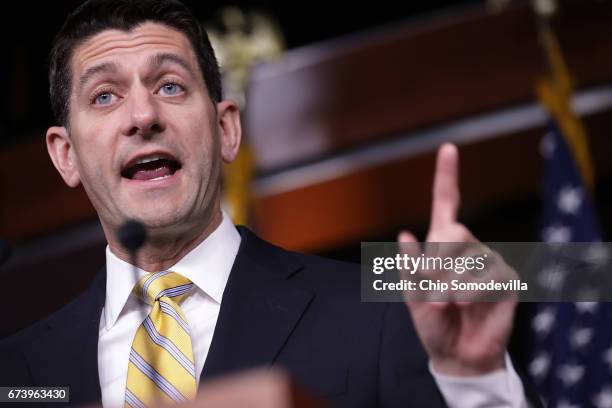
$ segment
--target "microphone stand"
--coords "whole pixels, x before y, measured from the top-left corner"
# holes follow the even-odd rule
[[[118,229],[118,237],[121,244],[125,250],[129,253],[131,260],[135,282],[139,280],[137,264],[137,252],[146,241],[147,237],[146,228],[141,222],[134,220],[128,220]]]

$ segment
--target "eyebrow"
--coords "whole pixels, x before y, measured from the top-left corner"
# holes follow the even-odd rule
[[[109,72],[111,73],[115,73],[119,70],[117,65],[113,62],[105,62],[93,66],[89,68],[80,76],[79,81],[79,91],[81,91],[90,80],[95,76],[101,73],[105,73]]]
[[[151,71],[157,71],[164,64],[169,62],[177,64],[183,68],[194,80],[198,77],[189,63],[182,57],[176,54],[170,53],[160,53],[149,57],[147,63]],[[79,79],[79,92],[83,89],[92,78],[102,73],[115,73],[119,71],[119,68],[117,64],[113,62],[103,62],[87,69]]]
[[[159,69],[162,65],[168,62],[177,64],[183,68],[194,80],[197,76],[189,62],[182,57],[176,54],[170,53],[159,53],[152,56],[148,58],[148,64],[151,71],[155,71]]]

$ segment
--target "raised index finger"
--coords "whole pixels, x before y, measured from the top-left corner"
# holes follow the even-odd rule
[[[456,146],[450,143],[445,143],[438,150],[434,179],[430,231],[439,229],[445,225],[456,221],[460,200],[460,195],[458,183],[458,150]]]

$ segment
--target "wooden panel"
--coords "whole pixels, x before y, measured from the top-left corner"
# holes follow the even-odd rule
[[[433,174],[435,157],[433,152],[424,156],[368,169],[326,182],[286,193],[261,199],[256,208],[259,232],[267,239],[290,248],[310,251],[348,243],[353,239],[384,232],[397,225],[418,225],[429,218]],[[537,133],[532,133],[465,147],[461,149],[461,181],[464,206],[468,207],[477,203],[482,206],[498,203],[504,200],[531,194],[536,187],[537,179],[532,176],[537,173]],[[516,175],[514,158],[509,155],[498,155],[500,151],[510,152],[523,151],[527,153],[522,162],[522,171]]]
[[[95,217],[95,213],[82,188],[72,189],[67,187],[55,169],[47,153],[44,136],[33,141],[0,151],[0,190],[3,196],[0,206],[0,235],[15,241],[30,238],[36,235],[67,227]]]
[[[375,236],[403,226],[421,226],[428,222],[430,207],[435,155],[432,153],[363,170],[341,177],[281,194],[258,198],[256,209],[257,229],[264,238],[289,248],[306,251],[319,251],[347,244],[368,236]],[[473,213],[495,206],[537,196],[539,192],[542,173],[539,152],[539,142],[544,129],[533,129],[528,131],[460,147],[462,210]],[[612,111],[592,118],[588,121],[597,173],[602,181],[610,183],[612,179],[612,164],[609,158],[612,153],[612,140],[609,136],[609,131],[612,127]]]
[[[494,17],[481,11],[451,16],[443,16],[416,24],[401,25],[386,30],[292,51],[276,63],[260,66],[253,74],[248,96],[247,126],[261,170],[268,171],[314,158],[348,147],[470,115],[533,99],[533,81],[546,71],[534,24],[534,19],[528,6],[519,6]],[[579,86],[612,81],[612,3],[570,2],[555,24],[571,70]]]

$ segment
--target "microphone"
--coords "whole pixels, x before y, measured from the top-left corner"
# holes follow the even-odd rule
[[[138,249],[143,245],[147,238],[146,229],[141,222],[134,220],[128,220],[118,229],[118,237],[121,244],[132,256],[135,256]]]
[[[127,250],[131,258],[135,280],[138,281],[137,260],[137,252],[142,246],[146,242],[147,234],[145,226],[140,222],[136,220],[128,220],[119,228],[117,233],[120,244]]]
[[[5,264],[11,257],[12,253],[11,245],[10,244],[7,240],[1,239],[0,240],[0,266]]]

